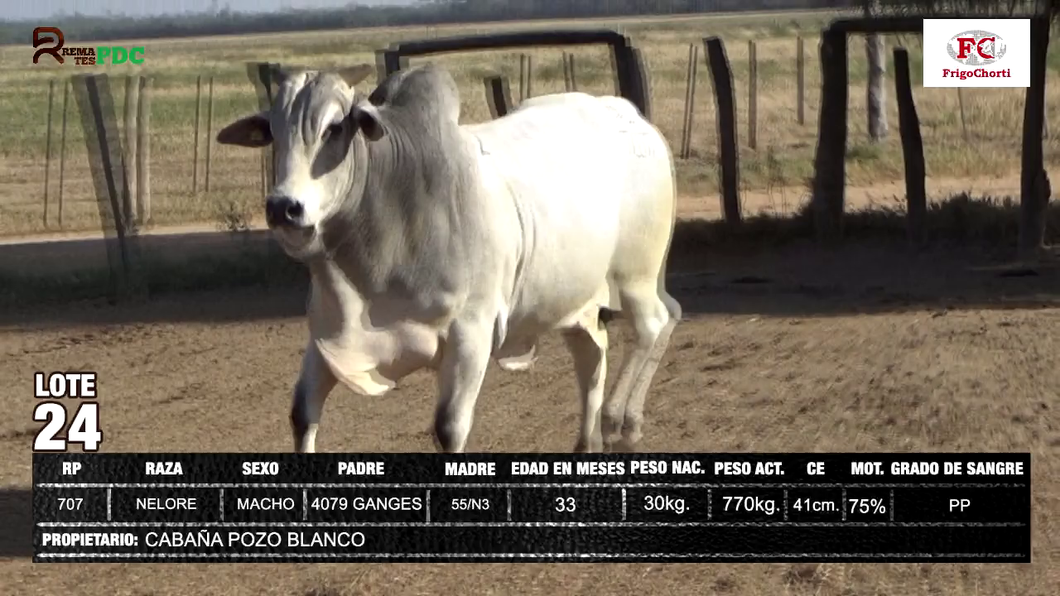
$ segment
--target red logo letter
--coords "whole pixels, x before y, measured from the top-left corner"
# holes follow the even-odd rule
[[[38,47],[49,42],[55,45],[51,48],[40,48],[34,54],[32,63],[37,64],[40,57],[44,54],[49,54],[58,61],[59,64],[63,64],[64,60],[60,54],[60,50],[64,44],[64,36],[60,29],[53,27],[38,27],[33,30],[33,47]],[[51,34],[55,35],[55,39],[47,38],[40,38],[41,34]]]
[[[992,37],[985,37],[979,40],[976,45],[976,51],[979,56],[985,59],[989,60],[995,57],[989,54],[988,54],[982,49],[984,42],[990,41],[991,42],[995,42],[995,37],[991,36]]]

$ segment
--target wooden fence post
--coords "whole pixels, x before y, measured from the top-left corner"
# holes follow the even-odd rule
[[[48,221],[49,199],[49,185],[51,154],[53,105],[55,81],[54,79],[49,82],[46,147],[45,156],[44,189],[43,202],[43,226],[47,229]]]
[[[565,50],[562,54],[562,63],[564,82],[564,89],[567,93],[571,91],[570,74],[569,72],[568,55]]]
[[[213,110],[214,78],[212,75],[209,80],[208,102],[207,109],[206,141],[205,152],[205,169],[204,188],[205,192],[210,193],[210,187],[211,156],[212,138]]]
[[[612,46],[612,54],[619,94],[632,102],[645,119],[652,121],[652,105],[650,73],[642,50],[625,42]]]
[[[526,90],[525,86],[526,76],[526,54],[520,52],[520,68],[519,91],[519,98],[521,103],[526,97]]]
[[[65,154],[66,156],[66,140],[70,86],[70,81],[64,81],[63,86],[63,106],[61,132],[60,147],[59,180],[57,214],[58,224],[61,229],[63,225],[64,201]]]
[[[840,239],[842,233],[845,193],[845,152],[847,139],[848,83],[847,36],[845,32],[828,29],[823,32],[820,47],[822,82],[817,150],[815,157],[815,174],[812,198],[815,226],[819,241],[830,242]]]
[[[146,225],[151,219],[151,199],[150,168],[151,164],[150,125],[151,105],[150,79],[142,75],[139,82],[140,88],[140,96],[137,114],[137,133],[138,137],[137,166],[138,173],[137,184],[137,215],[140,225]]]
[[[563,63],[564,81],[565,91],[570,92],[577,91],[577,88],[574,65],[574,54],[564,51],[562,55]]]
[[[199,154],[200,136],[201,114],[202,76],[198,74],[196,88],[196,103],[195,114],[194,137],[192,184],[192,193],[197,195],[198,189],[197,183],[198,179]]]
[[[736,109],[732,73],[722,40],[717,36],[704,39],[705,50],[714,83],[717,125],[718,129],[719,156],[721,173],[722,209],[724,221],[732,225],[738,225],[742,221],[739,199],[739,177],[736,120]]]
[[[697,83],[698,63],[698,45],[691,43],[689,47],[689,60],[686,77],[686,92],[680,157],[684,159],[689,159],[691,150],[691,141],[693,132],[695,92]]]
[[[570,83],[571,87],[571,91],[577,92],[578,88],[576,80],[575,67],[575,56],[573,52],[568,54],[569,68]]]
[[[805,125],[805,63],[804,40],[800,35],[797,39],[797,116],[799,125]]]
[[[925,232],[927,207],[925,181],[926,169],[920,125],[912,91],[908,54],[906,48],[896,47],[893,51],[895,70],[895,84],[899,121],[899,129],[904,159],[907,205],[908,236],[911,244],[917,247],[923,244],[926,238]]]
[[[261,182],[261,193],[263,197],[268,193],[268,183],[267,152],[263,150],[261,154],[261,176],[260,174]]]
[[[757,59],[756,44],[754,40],[748,40],[749,60],[749,81],[748,130],[748,144],[751,149],[757,149]]]
[[[485,88],[488,107],[491,113],[492,118],[495,119],[505,116],[511,109],[511,99],[508,78],[501,76],[496,75],[485,77],[483,81]]]
[[[962,130],[962,137],[965,143],[969,142],[969,137],[966,122],[966,115],[963,94],[962,88],[958,86],[957,91],[959,106],[959,112]]]
[[[93,177],[97,193],[97,203],[104,235],[113,286],[112,303],[125,297],[130,289],[130,274],[133,268],[133,250],[136,243],[131,241],[126,228],[127,221],[122,214],[122,197],[128,194],[123,165],[124,157],[121,146],[113,146],[113,142],[121,143],[120,131],[115,128],[117,123],[108,75],[75,75],[76,92]],[[110,241],[108,226],[112,219],[116,236],[116,244]]]
[[[1031,19],[1030,36],[1030,86],[1026,89],[1022,138],[1021,169],[1021,211],[1018,246],[1020,254],[1025,257],[1033,256],[1043,245],[1045,233],[1046,215],[1050,192],[1048,176],[1044,168],[1043,129],[1048,48],[1050,32],[1050,21],[1048,17],[1036,17]]]
[[[868,70],[866,90],[867,126],[870,142],[878,143],[884,140],[888,133],[888,120],[886,96],[886,41],[882,34],[870,32],[865,35],[867,66]]]
[[[526,65],[525,74],[526,78],[525,89],[525,99],[532,97],[532,92],[533,64],[531,55],[526,55]]]
[[[140,210],[134,208],[134,199],[132,195],[138,191],[137,178],[139,162],[137,148],[137,140],[138,99],[142,76],[128,75],[125,78],[125,99],[123,107],[123,120],[124,146],[123,158],[124,174],[126,183],[122,192],[128,191],[122,198],[122,207],[123,213],[119,215],[124,218],[126,229],[132,229],[136,220],[136,213]],[[137,198],[137,207],[139,202]]]

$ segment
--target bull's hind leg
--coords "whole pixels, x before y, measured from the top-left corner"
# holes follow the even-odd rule
[[[630,448],[642,438],[643,408],[646,392],[661,358],[666,349],[672,329],[680,315],[680,308],[675,301],[659,289],[657,281],[653,279],[649,282],[623,287],[620,292],[623,313],[631,322],[634,334],[634,342],[627,351],[615,385],[604,406],[602,422],[605,443],[612,449],[619,433]]]
[[[582,404],[582,421],[580,433],[574,451],[579,452],[597,453],[603,451],[603,440],[600,430],[600,411],[603,403],[607,364],[606,355],[608,341],[606,328],[599,320],[597,315],[598,309],[594,306],[582,325],[563,331],[564,339],[572,356]]]
[[[309,341],[306,349],[299,377],[294,390],[290,419],[295,451],[302,453],[315,453],[315,440],[325,400],[337,383],[337,379],[328,367],[313,341]]]
[[[652,348],[642,368],[636,376],[636,381],[627,397],[622,428],[623,439],[630,445],[636,444],[642,438],[643,412],[647,393],[659,364],[669,345],[671,334],[682,314],[680,306],[674,299],[664,292],[660,298],[666,309],[669,318],[653,343]]]

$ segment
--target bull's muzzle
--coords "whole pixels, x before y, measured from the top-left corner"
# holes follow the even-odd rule
[[[265,207],[266,221],[270,228],[285,227],[301,227],[304,215],[304,208],[301,203],[289,197],[283,196],[271,196],[267,198]]]

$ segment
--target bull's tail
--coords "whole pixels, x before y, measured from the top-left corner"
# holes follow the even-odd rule
[[[683,314],[682,307],[668,292],[666,286],[666,278],[670,254],[676,229],[677,219],[677,176],[675,163],[672,150],[663,137],[671,172],[671,192],[669,197],[671,201],[671,215],[670,219],[671,225],[666,247],[658,274],[657,286],[659,299],[664,303],[669,314],[674,321],[680,321]]]

